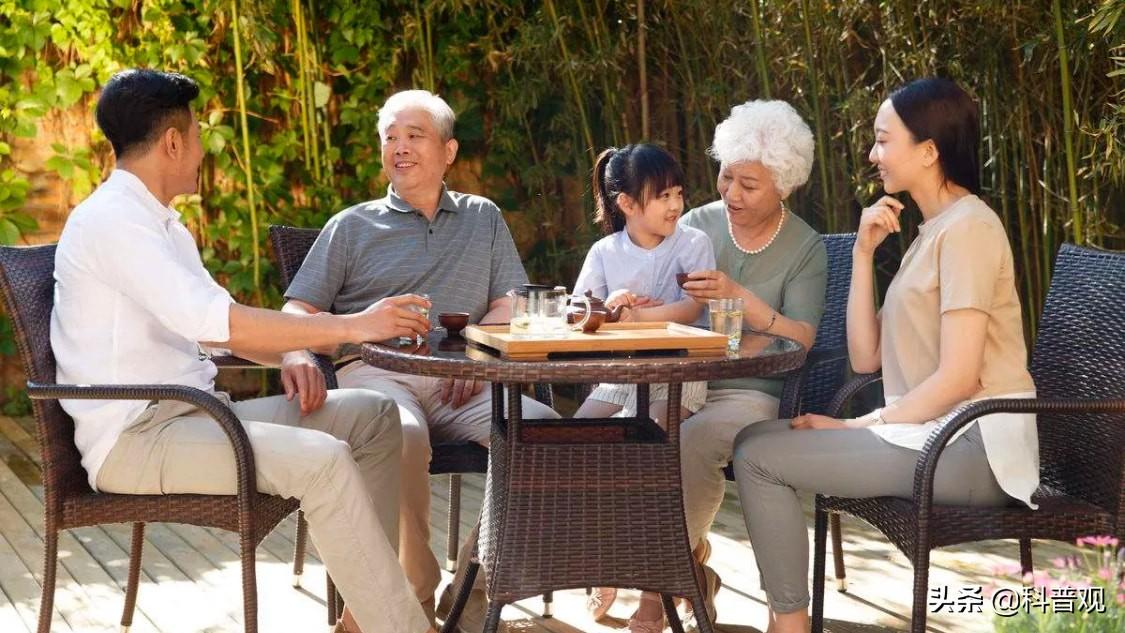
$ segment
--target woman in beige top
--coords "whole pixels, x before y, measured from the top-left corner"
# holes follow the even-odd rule
[[[887,194],[910,193],[924,219],[889,288],[882,311],[876,313],[873,280],[873,252],[890,234],[899,231],[903,203],[888,195],[863,211],[853,256],[853,270],[847,317],[849,356],[856,373],[882,371],[886,406],[861,417],[843,420],[812,414],[750,426],[735,439],[735,468],[744,514],[771,609],[767,633],[808,632],[808,542],[797,490],[854,498],[880,496],[911,497],[918,452],[943,418],[959,404],[988,397],[1034,397],[1034,386],[1027,368],[1019,300],[1015,289],[1012,252],[999,217],[979,198],[979,122],[976,103],[950,80],[918,79],[896,90],[879,108],[870,159],[878,168]],[[1029,504],[1038,483],[1038,449],[1034,415],[998,414],[983,417],[957,435],[942,455],[935,477],[934,499],[937,503],[973,505]]]

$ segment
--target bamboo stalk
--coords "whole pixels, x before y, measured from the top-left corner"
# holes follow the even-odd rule
[[[822,112],[819,78],[816,71],[814,47],[809,19],[808,0],[801,0],[801,8],[806,57],[807,72],[810,83],[810,91],[813,104],[817,159],[823,205],[823,212],[826,222],[826,226],[829,233],[835,232],[833,205],[832,184],[828,176],[825,125]]]
[[[647,80],[646,47],[645,0],[637,0],[637,27],[638,31],[637,35],[639,78],[639,85],[641,109],[641,118],[642,138],[647,141],[651,138],[651,131]]]
[[[231,0],[232,25],[236,67],[236,93],[239,112],[244,159],[244,170],[246,182],[248,207],[250,212],[250,219],[252,239],[252,278],[256,300],[259,306],[263,304],[262,299],[260,271],[260,247],[253,177],[253,162],[250,149],[243,61],[242,57],[240,29],[238,13],[238,0]]]
[[[606,114],[602,117],[604,122],[609,128],[613,146],[620,147],[626,143],[622,136],[623,126],[613,114],[623,112],[617,98],[618,94],[616,90],[611,90],[609,83],[609,73],[603,72],[600,77],[603,101]],[[580,19],[591,43],[594,55],[600,58],[604,58],[610,55],[610,48],[604,40],[603,30],[599,26],[599,20],[590,20],[585,7],[587,2],[576,2]],[[599,3],[594,7],[599,10],[599,16],[604,7]]]
[[[1052,8],[1059,59],[1060,85],[1062,95],[1064,152],[1066,157],[1066,173],[1068,189],[1069,208],[1072,221],[1073,238],[1076,244],[1085,244],[1084,221],[1082,212],[1078,204],[1078,200],[1072,126],[1074,113],[1072,109],[1071,96],[1069,58],[1065,40],[1060,4],[1060,0],[1052,0]]]
[[[764,38],[760,15],[759,0],[750,0],[750,4],[752,21],[752,31],[755,43],[755,54],[758,73],[762,98],[767,99],[771,99],[770,85],[768,69],[764,47]]]
[[[298,63],[297,81],[298,95],[298,104],[300,113],[305,169],[311,171],[312,167],[311,142],[309,132],[309,114],[307,108],[306,93],[307,87],[305,67],[306,63],[305,56],[305,51],[302,41],[304,30],[300,0],[292,0],[291,6],[296,32],[296,40],[295,44]]]
[[[562,35],[562,29],[553,0],[547,0],[546,5],[554,26],[555,36],[560,48],[563,58],[564,65],[573,97],[579,112],[583,133],[587,146],[587,151],[592,162],[596,155],[596,150],[583,99],[581,90],[579,89],[572,64],[570,52]]]

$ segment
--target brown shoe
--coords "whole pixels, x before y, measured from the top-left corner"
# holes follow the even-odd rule
[[[704,606],[711,624],[717,623],[717,612],[714,600],[717,593],[721,587],[721,578],[713,569],[706,565],[701,565],[705,581],[704,592]],[[699,630],[694,611],[689,603],[684,619],[684,625],[685,631],[697,631]]]

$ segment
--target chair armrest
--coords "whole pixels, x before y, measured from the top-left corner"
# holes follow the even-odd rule
[[[141,400],[149,401],[164,400],[175,400],[195,405],[209,415],[222,428],[233,448],[236,465],[237,481],[240,509],[248,513],[250,509],[250,492],[256,491],[255,465],[253,451],[244,427],[231,409],[213,395],[197,388],[180,385],[68,385],[36,383],[29,381],[27,385],[28,396],[33,399]]]
[[[939,457],[957,431],[983,416],[998,413],[1125,413],[1125,399],[1054,399],[1016,398],[1012,399],[988,399],[967,404],[952,411],[928,437],[917,462],[914,481],[914,497],[919,513],[929,513],[932,506],[933,484]]]
[[[792,418],[800,413],[801,403],[801,391],[806,382],[809,372],[818,365],[839,360],[846,359],[848,354],[846,346],[826,349],[814,349],[807,354],[805,363],[800,367],[783,375],[784,381],[780,401],[778,417],[782,419]]]
[[[211,361],[220,369],[269,369],[273,367],[266,365],[262,365],[254,361],[237,356],[231,355],[220,355],[211,357]]]
[[[865,374],[859,374],[855,376],[843,385],[833,398],[828,407],[828,411],[827,416],[839,418],[844,407],[857,393],[867,386],[874,383],[882,380],[881,371]]]
[[[212,356],[212,362],[220,369],[275,369],[273,366],[259,364],[251,360],[232,355]],[[325,379],[327,389],[336,389],[338,385],[336,380],[335,367],[331,358],[325,355],[313,353],[313,358]]]

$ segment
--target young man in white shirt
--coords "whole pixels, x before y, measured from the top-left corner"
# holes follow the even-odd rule
[[[192,236],[169,203],[175,196],[194,192],[203,155],[199,126],[189,106],[200,90],[190,78],[151,70],[126,70],[108,80],[97,105],[97,122],[113,146],[118,165],[108,180],[70,214],[61,236],[56,257],[55,307],[51,319],[51,338],[60,383],[189,385],[213,393],[216,369],[204,348],[224,348],[245,358],[286,367],[286,395],[230,404],[245,426],[255,455],[257,487],[262,492],[300,499],[317,549],[350,608],[337,630],[371,633],[421,633],[432,629],[398,565],[396,552],[401,441],[400,419],[393,401],[367,390],[337,390],[321,395],[323,403],[297,399],[296,383],[323,380],[307,352],[295,350],[384,339],[428,331],[428,321],[407,308],[429,303],[416,295],[389,297],[354,315],[297,315],[239,305],[205,271]],[[234,494],[236,487],[233,453],[221,428],[198,409],[180,402],[64,400],[61,405],[75,419],[75,439],[92,486],[101,491],[128,494]]]

